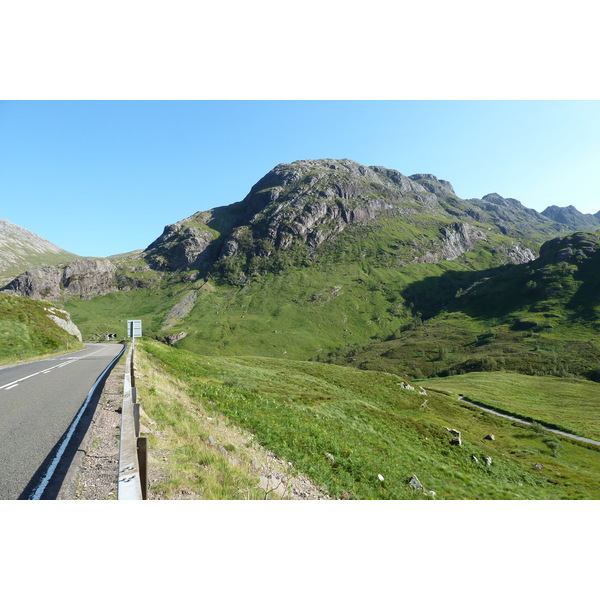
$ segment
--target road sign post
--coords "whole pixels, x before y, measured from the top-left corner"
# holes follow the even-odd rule
[[[142,337],[142,320],[127,320],[128,330],[128,337],[131,338]]]

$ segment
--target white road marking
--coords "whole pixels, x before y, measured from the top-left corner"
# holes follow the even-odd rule
[[[4,389],[8,390],[12,389],[18,386],[18,384],[13,384],[15,385],[11,385],[11,386]]]
[[[49,368],[37,372],[22,378],[6,384],[2,386],[0,386],[0,390],[6,390],[11,389],[23,381],[24,381],[39,374],[44,374],[48,373],[54,369],[63,367],[79,360],[87,358],[92,356],[96,354],[104,349],[104,346],[86,355],[79,357],[73,357],[65,358],[64,361],[59,364]]]
[[[97,378],[86,399],[68,430],[53,460],[43,478],[36,489],[31,494],[29,499],[34,500],[39,500],[56,469],[78,424],[80,419],[92,397],[97,387],[104,376],[108,372],[121,356],[124,353],[126,345],[122,349],[118,354],[109,364],[99,377]]]

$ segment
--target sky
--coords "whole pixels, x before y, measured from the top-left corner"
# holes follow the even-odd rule
[[[280,163],[319,158],[349,158],[367,166],[380,165],[408,174],[428,173],[449,181],[461,198],[480,198],[491,191],[520,200],[525,206],[541,211],[550,205],[573,206],[586,214],[600,211],[597,177],[600,172],[600,101],[343,100],[72,100],[0,101],[0,216],[80,256],[106,256],[144,248],[160,235],[164,227],[200,211],[240,201],[263,175]]]

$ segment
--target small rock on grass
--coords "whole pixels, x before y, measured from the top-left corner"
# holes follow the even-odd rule
[[[413,474],[407,481],[410,487],[416,490],[421,492],[424,491],[423,485],[422,485],[417,476]]]

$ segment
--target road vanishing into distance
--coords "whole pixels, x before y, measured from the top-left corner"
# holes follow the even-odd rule
[[[44,360],[24,364],[0,367],[0,499],[53,499],[73,456],[73,447],[84,435],[99,396],[101,387],[99,377],[103,379],[125,347],[120,344],[86,344],[84,350]]]

